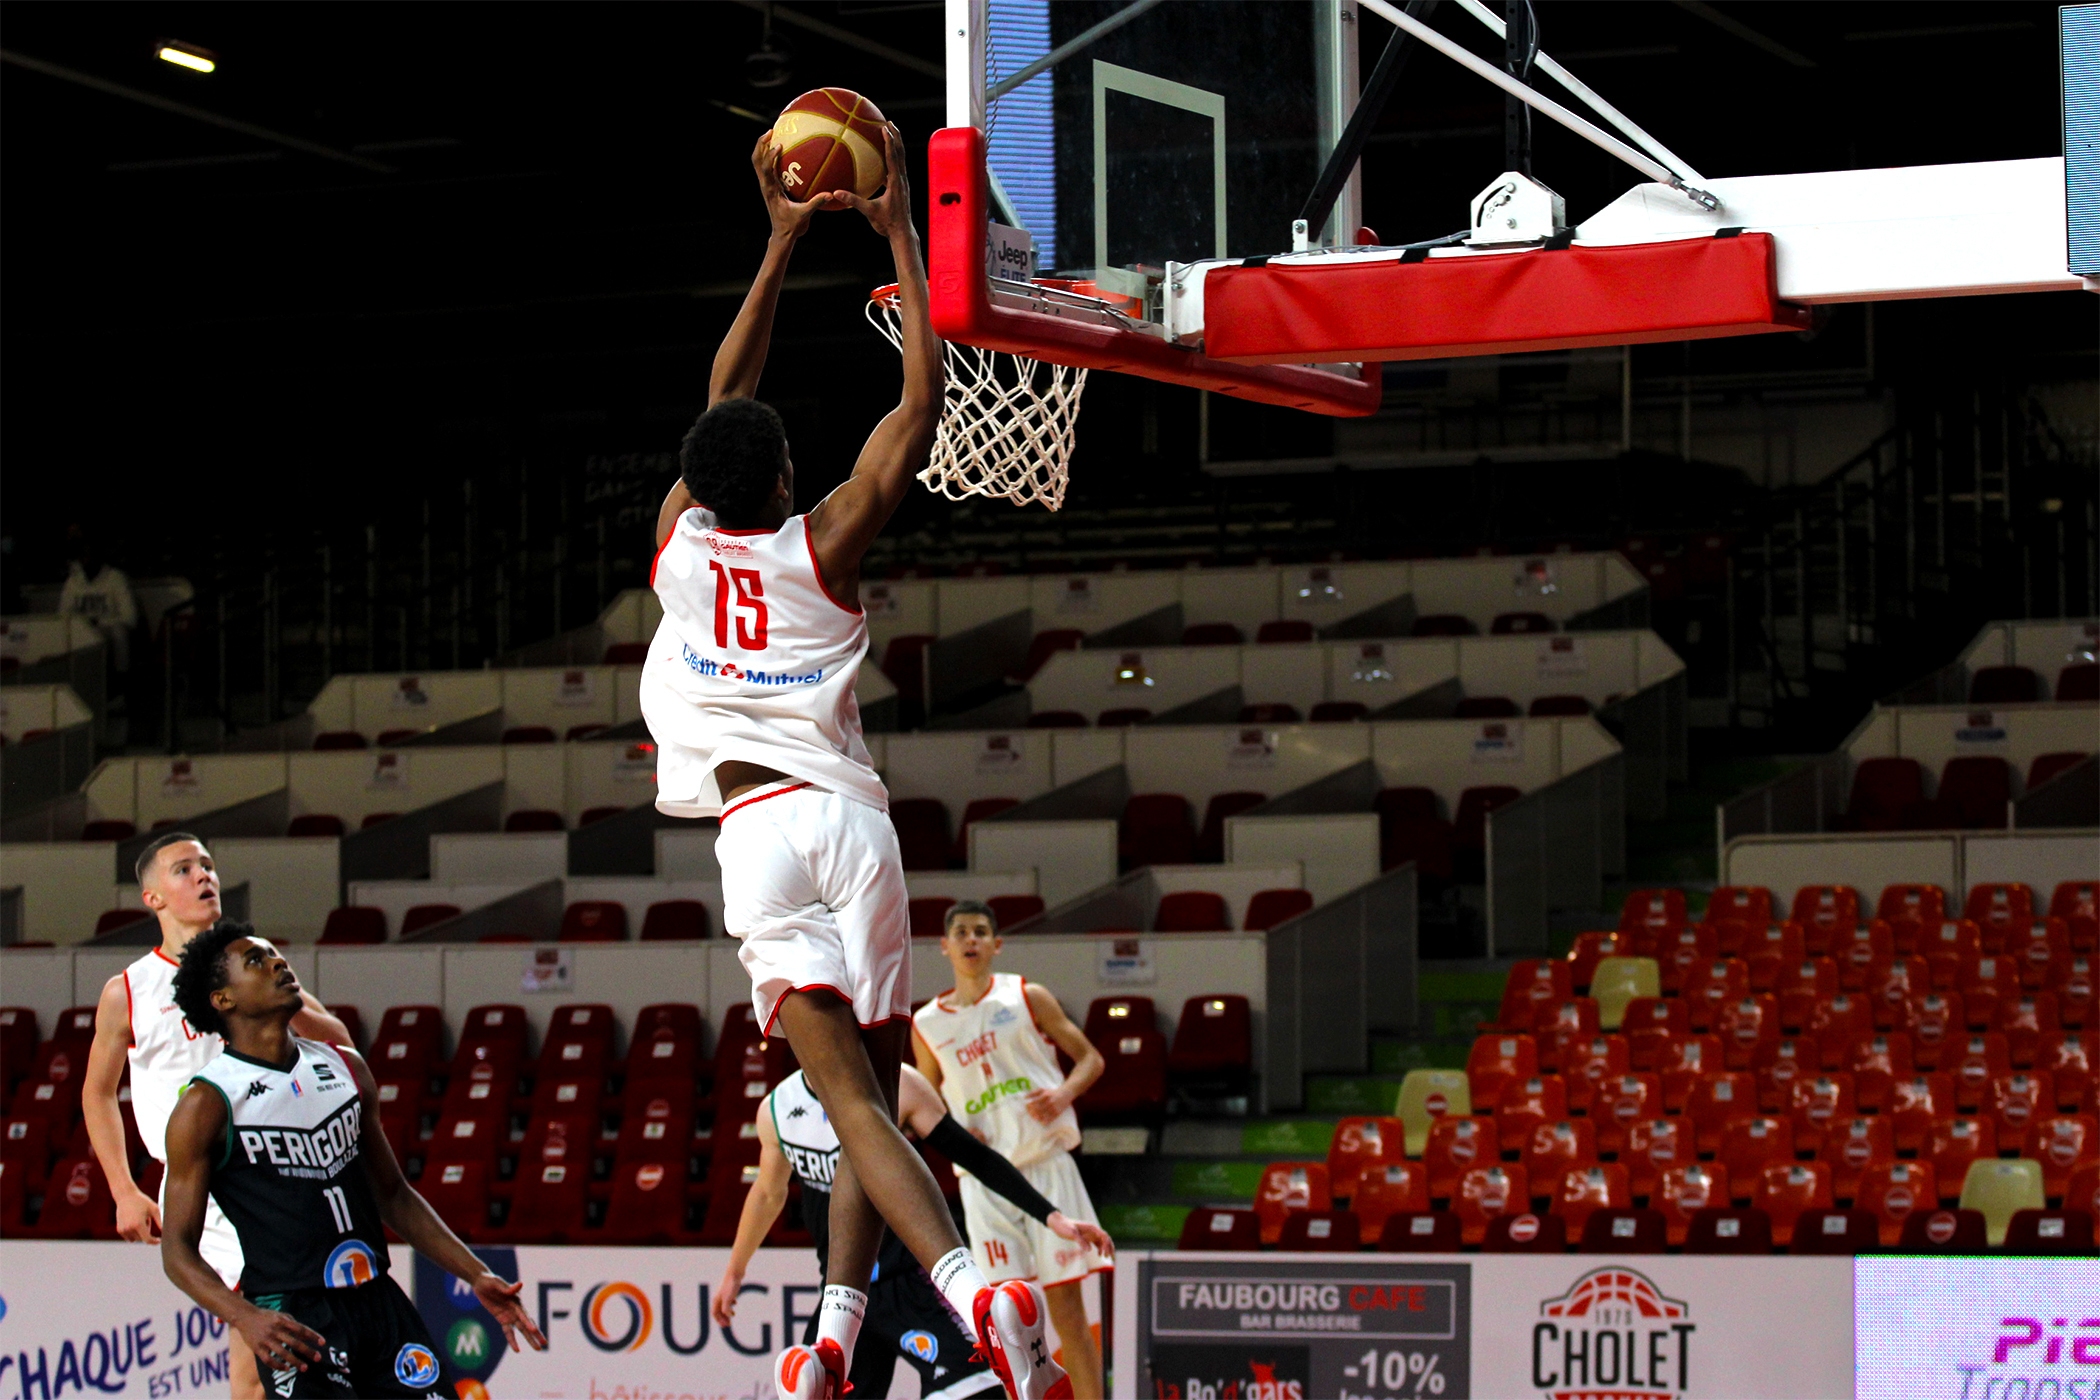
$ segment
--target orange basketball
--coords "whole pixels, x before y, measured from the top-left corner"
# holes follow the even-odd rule
[[[798,203],[835,190],[845,190],[870,198],[883,187],[886,175],[884,117],[871,101],[849,89],[826,87],[807,92],[786,105],[771,131],[778,146],[777,169],[785,193]]]

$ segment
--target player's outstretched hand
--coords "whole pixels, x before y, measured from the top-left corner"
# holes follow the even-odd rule
[[[725,1329],[732,1324],[745,1272],[732,1261],[725,1269],[711,1303],[711,1312],[716,1325]]]
[[[125,1240],[157,1244],[161,1236],[161,1220],[158,1206],[154,1199],[141,1191],[135,1190],[116,1202],[116,1226],[119,1236]]]
[[[910,193],[905,147],[901,131],[894,122],[885,123],[886,186],[871,200],[846,190],[836,191],[836,197],[844,204],[861,212],[879,234],[890,238],[913,230]]]
[[[518,1300],[522,1289],[522,1282],[507,1282],[494,1273],[485,1271],[474,1280],[473,1286],[477,1299],[502,1329],[511,1352],[520,1351],[517,1333],[521,1331],[534,1350],[547,1350],[548,1341]]]
[[[307,1370],[310,1364],[318,1364],[322,1361],[327,1339],[283,1312],[254,1307],[235,1325],[259,1361],[276,1370]]]
[[[770,129],[759,137],[751,157],[774,234],[792,239],[800,239],[817,211],[846,207],[839,192],[825,193],[802,203],[790,199],[781,186],[778,170],[779,147]]]
[[[1055,1234],[1068,1241],[1079,1243],[1092,1249],[1105,1259],[1113,1259],[1115,1251],[1113,1241],[1101,1227],[1090,1222],[1073,1220],[1060,1211],[1053,1211],[1046,1219],[1046,1225]]]
[[[1070,1098],[1060,1089],[1034,1089],[1024,1096],[1024,1108],[1035,1121],[1047,1125],[1054,1123],[1070,1104]]]

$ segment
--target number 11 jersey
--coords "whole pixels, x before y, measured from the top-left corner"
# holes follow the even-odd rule
[[[640,706],[657,745],[658,810],[677,817],[717,816],[723,805],[713,769],[726,760],[762,765],[885,811],[888,796],[864,743],[854,684],[869,641],[864,613],[831,595],[815,563],[806,516],[792,516],[777,530],[722,530],[705,508],[694,507],[680,516],[652,567],[652,585],[664,610],[640,678]]]

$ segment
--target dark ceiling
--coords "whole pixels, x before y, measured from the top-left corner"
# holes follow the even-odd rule
[[[16,4],[6,6],[0,102],[0,186],[6,201],[2,524],[19,568],[42,564],[66,521],[122,516],[136,544],[179,566],[186,540],[263,538],[290,517],[320,513],[384,519],[462,474],[510,461],[579,462],[588,453],[668,450],[701,402],[707,364],[766,232],[745,158],[761,126],[749,116],[821,82],[862,89],[906,128],[916,150],[941,119],[941,5],[847,0],[779,6],[774,32],[793,53],[789,84],[760,92],[744,80],[765,16],[744,4]],[[1711,176],[2060,154],[2054,6],[2038,4],[1541,3],[1543,45]],[[888,278],[884,248],[851,216],[826,216],[798,255],[766,392],[789,414],[805,476],[835,476],[895,389],[893,357],[860,320],[865,289]],[[1458,227],[1467,199],[1501,168],[1500,102],[1482,83],[1433,55],[1416,56],[1366,158],[1367,221],[1391,241]],[[1537,167],[1579,218],[1633,182],[1629,174],[1553,127],[1541,127]],[[2008,300],[1986,323],[2009,335],[2061,333],[2065,318]],[[220,71],[195,76],[151,56],[162,36],[216,49]],[[1486,37],[1447,5],[1436,21],[1446,32]]]

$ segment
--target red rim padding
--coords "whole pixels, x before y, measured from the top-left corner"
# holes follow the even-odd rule
[[[1205,288],[1206,349],[1215,358],[1245,364],[1292,363],[1333,357],[1385,361],[1698,339],[1806,329],[1810,311],[1778,300],[1771,235],[1747,232],[1735,236],[1427,260],[1406,265],[1395,261],[1221,268],[1210,272]]]

